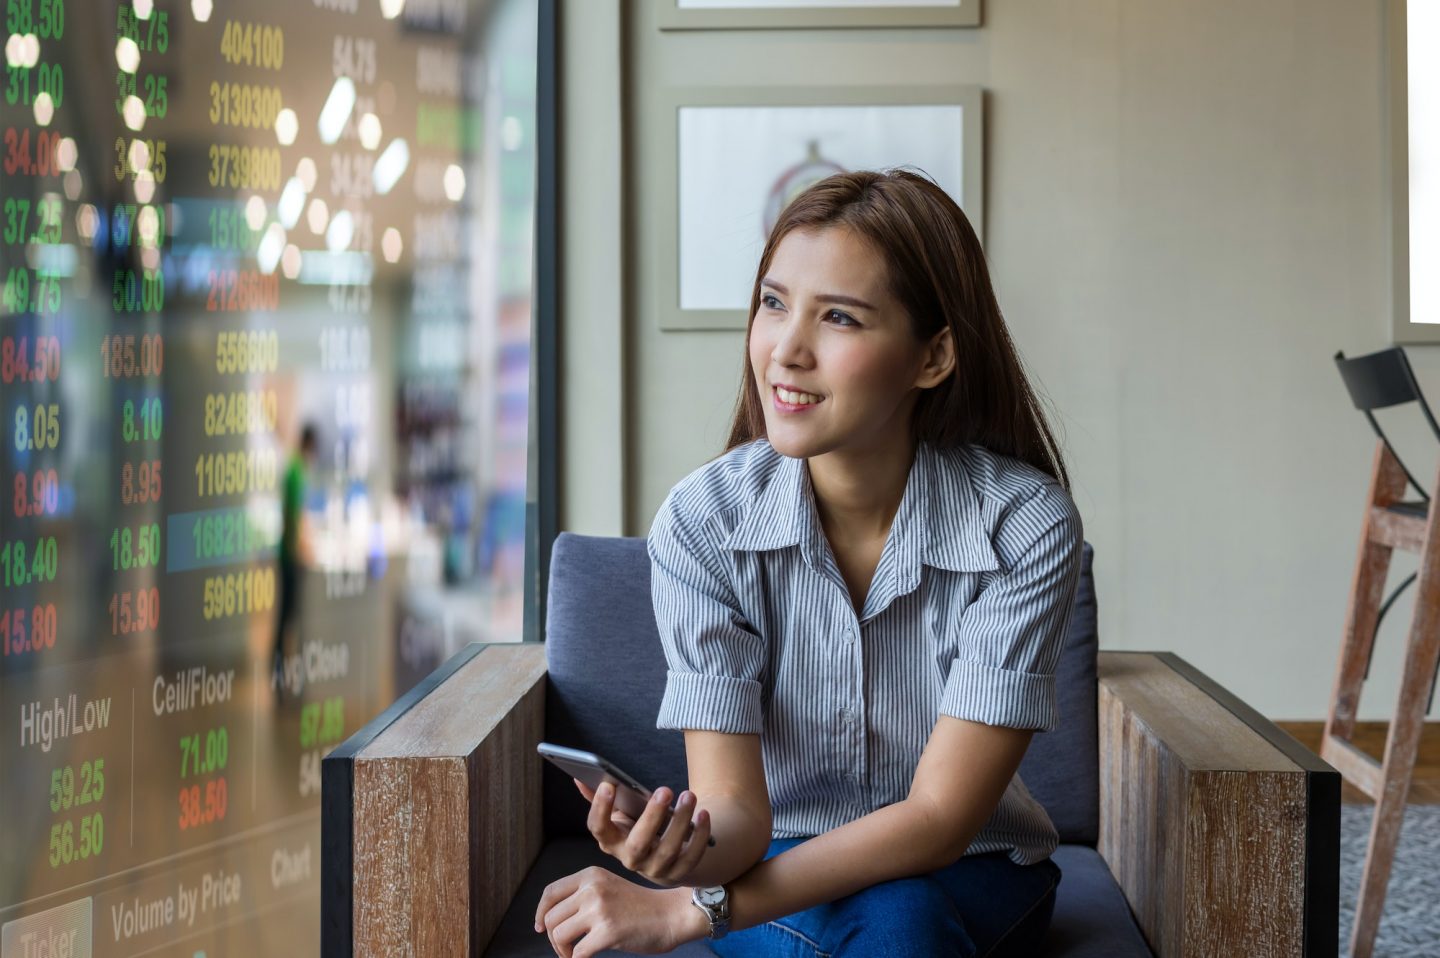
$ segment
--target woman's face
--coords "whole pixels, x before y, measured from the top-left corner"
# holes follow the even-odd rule
[[[750,331],[749,358],[760,394],[769,441],[777,451],[794,458],[809,458],[840,449],[867,450],[909,440],[909,417],[919,390],[942,381],[954,365],[945,330],[928,344],[915,340],[910,318],[890,293],[886,265],[870,243],[847,227],[837,226],[814,231],[792,231],[779,243],[760,288],[760,303]]]

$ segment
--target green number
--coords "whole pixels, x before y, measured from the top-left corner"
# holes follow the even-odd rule
[[[26,34],[32,32],[32,20],[29,0],[7,0],[7,31],[12,34]],[[42,2],[42,18],[44,13]]]
[[[146,107],[148,116],[159,118],[165,118],[168,108],[167,77],[150,75],[145,77],[145,86],[147,93]]]
[[[17,66],[9,66],[7,70],[8,81],[5,96],[6,102],[13,105],[18,103],[24,105],[29,105],[31,99],[30,92],[30,69]]]
[[[39,34],[41,38],[61,39],[63,35],[65,22],[63,0],[40,0],[40,21]]]
[[[30,204],[28,199],[8,198],[4,200],[3,209],[5,222],[3,236],[4,243],[23,243],[28,237],[27,229]]]

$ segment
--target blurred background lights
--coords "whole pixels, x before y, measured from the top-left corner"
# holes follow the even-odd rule
[[[317,179],[317,171],[314,161],[308,157],[303,157],[297,164],[295,176],[300,179],[306,192],[310,193],[314,190]]]
[[[74,170],[78,156],[78,148],[74,139],[69,137],[65,137],[60,140],[56,150],[56,159],[60,170],[67,172]]]
[[[130,95],[125,98],[122,110],[122,116],[127,127],[133,131],[142,131],[146,116],[146,111],[144,103],[138,96]]]
[[[273,274],[278,264],[286,242],[285,230],[277,223],[272,223],[265,232],[259,244],[257,251],[257,263],[261,271],[268,275]]]
[[[286,278],[293,280],[298,279],[303,263],[303,257],[300,249],[295,244],[288,244],[284,249],[281,260],[282,271]]]
[[[342,209],[336,212],[326,232],[326,245],[329,252],[337,253],[345,251],[349,246],[354,234],[354,220],[352,214],[347,210]]]
[[[142,204],[148,204],[153,198],[155,187],[155,182],[153,174],[150,170],[145,169],[136,173],[134,184],[134,190],[137,201]]]
[[[35,98],[33,105],[33,111],[36,122],[39,126],[48,126],[53,118],[54,112],[54,103],[49,92],[42,91]]]
[[[390,143],[377,159],[373,168],[372,177],[375,190],[381,195],[387,195],[404,173],[409,161],[409,152],[408,145],[404,139],[397,138]]]
[[[501,125],[501,140],[503,149],[512,152],[520,148],[523,142],[523,128],[519,119],[514,116],[506,116]]]
[[[305,191],[302,183],[298,177],[292,177],[286,184],[277,206],[277,211],[281,225],[288,230],[294,227],[303,212],[305,203]]]
[[[398,229],[391,227],[386,229],[382,237],[381,246],[383,255],[386,261],[390,263],[398,262],[403,251],[403,240]]]
[[[154,206],[146,205],[141,208],[136,218],[136,228],[143,246],[152,247],[157,245],[159,238],[159,218]]]
[[[388,19],[394,19],[400,15],[404,8],[405,4],[405,0],[380,0],[380,7],[383,18]]]
[[[158,270],[161,264],[161,255],[159,249],[152,247],[146,247],[141,250],[140,258],[142,267],[147,270],[152,272]]]
[[[98,212],[95,206],[88,204],[83,204],[76,210],[76,225],[77,231],[81,238],[88,241],[94,237],[98,224]]]
[[[115,52],[116,62],[122,71],[133,74],[137,71],[140,64],[140,51],[134,40],[128,37],[122,37],[117,42]]]
[[[8,37],[5,47],[6,66],[15,67],[22,66],[25,54],[24,47],[24,36],[17,34],[12,34]]]
[[[307,222],[312,232],[316,235],[324,234],[329,218],[328,208],[321,198],[315,198],[310,203],[307,216]]]
[[[213,0],[192,0],[191,5],[192,13],[197,22],[207,22],[213,11]]]
[[[443,185],[447,198],[456,203],[463,197],[465,190],[465,177],[462,168],[454,163],[447,166],[443,179]]]
[[[65,175],[63,181],[64,192],[67,198],[73,202],[78,200],[83,187],[83,181],[80,171],[72,168]]]
[[[258,195],[252,195],[245,204],[245,221],[252,232],[259,232],[265,224],[268,213],[264,199]]]
[[[275,127],[278,142],[282,145],[292,145],[298,133],[298,119],[293,109],[287,107],[280,110],[276,116]]]
[[[342,76],[336,80],[317,121],[317,128],[323,144],[331,145],[338,141],[353,110],[356,100],[356,91],[353,81],[348,77]]]
[[[20,45],[20,57],[17,65],[26,68],[34,68],[38,62],[40,55],[40,45],[38,37],[34,33],[22,35]]]
[[[153,0],[133,0],[132,4],[132,8],[136,16],[142,20],[148,20],[153,12]]]
[[[373,113],[365,113],[360,119],[358,126],[358,133],[361,144],[366,150],[373,150],[377,148],[382,138],[382,130],[379,118]]]
[[[128,154],[129,167],[138,173],[149,169],[150,155],[149,148],[144,140],[137,139],[132,141]]]

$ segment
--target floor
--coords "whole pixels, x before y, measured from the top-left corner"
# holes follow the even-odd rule
[[[1440,804],[1440,722],[1427,722],[1424,727],[1409,794],[1407,804]],[[1383,758],[1388,722],[1362,722],[1357,724],[1353,740],[1365,751],[1379,760]],[[1318,752],[1323,731],[1323,722],[1277,722],[1276,724],[1309,748]],[[1347,782],[1342,782],[1342,802],[1350,804],[1374,804],[1370,798]]]

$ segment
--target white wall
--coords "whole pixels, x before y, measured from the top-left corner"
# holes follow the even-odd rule
[[[627,426],[623,402],[627,369],[623,315],[622,276],[621,16],[619,0],[562,0],[559,10],[561,219],[560,360],[561,528],[596,535],[622,535],[625,531],[624,466]]]
[[[986,245],[1001,305],[1025,361],[1052,403],[1096,562],[1103,648],[1174,650],[1273,719],[1321,719],[1327,711],[1373,444],[1362,417],[1350,406],[1330,358],[1337,348],[1353,355],[1389,346],[1390,268],[1382,10],[1379,5],[1341,1],[989,0],[980,30],[660,32],[652,0],[622,0],[621,75],[568,76],[565,88],[605,107],[565,113],[566,374],[621,385],[618,398],[602,388],[594,404],[567,379],[564,528],[642,535],[670,485],[721,449],[738,381],[741,333],[659,331],[647,223],[654,171],[645,166],[657,119],[647,104],[655,91],[678,85],[977,83],[987,90]],[[1385,719],[1392,711],[1409,603],[1401,603],[1383,633],[1360,717]],[[610,46],[616,0],[569,0],[565,37]],[[1440,357],[1431,346],[1409,350],[1422,380],[1440,400]],[[581,170],[600,164],[597,193],[613,188],[617,159],[625,168],[619,205],[585,194]],[[1433,475],[1433,442],[1417,423],[1403,432],[1428,481]],[[619,458],[600,458],[600,487],[588,481],[596,448],[619,434]],[[569,46],[566,68],[609,62]],[[620,113],[626,136],[605,132]]]

